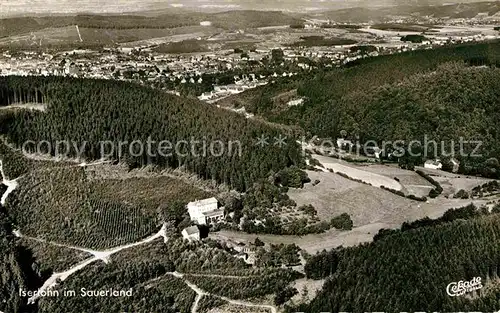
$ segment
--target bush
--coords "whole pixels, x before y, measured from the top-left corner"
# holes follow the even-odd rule
[[[278,306],[283,304],[289,300],[295,295],[298,294],[298,290],[292,287],[286,287],[286,288],[278,290],[274,298],[274,301],[275,305],[279,305]]]
[[[310,180],[306,173],[297,167],[293,165],[292,167],[284,169],[277,173],[275,179],[275,184],[281,184],[282,186],[296,188],[303,188],[304,184],[310,182]]]
[[[299,207],[299,211],[300,210],[309,215],[314,216],[317,214],[317,210],[313,207],[315,206],[308,204],[310,205],[304,205]]]
[[[462,189],[458,191],[454,196],[455,199],[459,198],[462,199],[469,199],[469,197],[470,197],[468,192],[463,189]]]
[[[411,194],[409,195],[405,196],[409,199],[417,201],[425,202],[427,201],[427,197],[419,197]]]
[[[346,213],[344,213],[336,217],[331,220],[331,226],[337,229],[344,230],[351,230],[353,226],[353,222],[351,219],[350,215]]]
[[[418,197],[414,195],[410,194],[411,195],[405,195],[404,192],[403,192],[399,190],[395,190],[390,188],[384,187],[386,186],[381,186],[382,189],[390,192],[399,196],[407,198],[412,200],[424,202],[428,200],[427,199],[426,197]]]
[[[401,37],[401,41],[408,42],[408,41],[414,43],[421,43],[428,39],[424,36],[420,35],[409,35]]]
[[[296,23],[298,24],[294,24],[290,25],[290,28],[295,29],[304,29],[305,27],[306,26],[302,23]]]
[[[415,172],[428,181],[433,185],[436,187],[430,191],[429,196],[429,197],[434,198],[435,198],[440,195],[443,191],[443,189],[441,185],[435,180],[432,177],[420,170],[418,170]]]
[[[260,247],[265,246],[265,243],[263,242],[257,237],[254,242],[254,244],[256,247]]]
[[[429,197],[433,199],[437,197],[441,194],[438,190],[434,188],[434,189],[431,190],[429,194]]]

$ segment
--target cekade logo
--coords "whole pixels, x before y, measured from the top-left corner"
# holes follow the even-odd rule
[[[454,297],[458,296],[462,296],[475,290],[479,290],[479,289],[483,288],[482,282],[481,281],[481,277],[476,277],[469,281],[465,281],[453,282],[449,284],[448,285],[446,289],[448,295]]]

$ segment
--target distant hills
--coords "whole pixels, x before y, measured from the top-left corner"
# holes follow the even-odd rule
[[[310,13],[305,16],[312,18],[320,18],[332,20],[339,22],[356,22],[360,23],[367,22],[383,22],[398,17],[419,17],[430,16],[440,18],[472,18],[481,13],[485,13],[489,16],[494,15],[500,12],[500,1],[494,2],[482,2],[454,4],[436,5],[401,5],[390,7],[372,8],[362,7],[348,8],[323,12]]]
[[[16,17],[4,19],[0,19],[0,38],[37,31],[47,28],[62,27],[73,25],[88,28],[127,29],[144,28],[170,28],[199,25],[203,21],[210,21],[214,27],[226,29],[238,29],[287,25],[297,23],[301,19],[276,11],[264,11],[240,10],[238,11],[233,11],[213,13],[205,13],[195,12],[162,14],[154,17],[139,15],[99,15],[91,14],[68,16],[24,17]]]
[[[118,0],[105,2],[96,0],[80,1],[77,6],[72,0],[0,0],[0,17],[6,17],[42,14],[90,14],[94,13],[101,14],[112,14],[145,11],[149,12],[170,10],[174,11],[185,10],[204,12],[216,12],[232,10],[278,10],[288,12],[297,12],[301,13],[334,10],[358,7],[371,9],[375,8],[400,6],[405,5],[418,6],[441,5],[455,3],[468,3],[479,2],[475,0],[448,1],[444,0],[306,0],[268,0],[264,1],[244,0],[174,0],[170,1],[154,0]]]

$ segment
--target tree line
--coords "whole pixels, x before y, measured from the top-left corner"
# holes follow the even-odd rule
[[[184,99],[145,87],[130,83],[111,81],[46,77],[5,77],[0,80],[0,104],[7,105],[16,101],[27,102],[43,101],[49,105],[45,113],[21,110],[4,117],[0,129],[18,147],[29,141],[39,142],[48,140],[54,148],[58,141],[69,141],[80,147],[85,143],[81,156],[88,159],[100,159],[104,142],[111,142],[107,147],[110,158],[126,163],[132,168],[150,164],[160,167],[183,168],[197,174],[202,178],[224,183],[240,191],[246,190],[258,179],[264,177],[272,171],[276,172],[293,165],[300,167],[305,166],[300,146],[292,138],[283,146],[269,145],[262,147],[256,146],[258,137],[275,138],[288,136],[286,129],[247,119],[235,113],[213,107],[193,99]],[[158,153],[162,141],[169,141],[172,146],[167,156]],[[69,147],[68,156],[73,157],[80,153],[75,147]],[[142,142],[144,149],[134,149],[130,144],[134,141]],[[120,142],[128,143],[122,151],[116,145]],[[149,141],[153,154],[145,146]],[[40,152],[55,153],[54,149]],[[173,151],[175,146],[181,151]],[[32,151],[35,145],[30,145]]]
[[[426,219],[410,224],[404,224],[402,230],[390,231],[384,235],[379,234],[374,242],[355,247],[343,248],[323,252],[309,258],[305,268],[308,278],[319,279],[328,277],[322,291],[309,303],[293,308],[289,312],[329,312],[350,311],[355,312],[378,311],[404,312],[413,311],[492,311],[497,309],[500,292],[494,282],[498,277],[500,266],[500,246],[498,240],[500,232],[500,216],[471,206],[456,210],[451,210],[440,219],[435,221]],[[481,277],[484,288],[466,297],[450,297],[447,293],[447,285],[453,282],[470,280],[475,277]]]
[[[299,126],[311,136],[315,135],[321,138],[338,138],[342,130],[346,131],[349,139],[363,143],[374,139],[379,145],[383,142],[402,140],[405,153],[409,150],[407,146],[411,140],[417,140],[423,144],[413,149],[425,149],[425,138],[438,144],[427,144],[427,158],[444,157],[452,151],[460,161],[462,174],[498,177],[499,168],[489,166],[499,163],[489,159],[499,156],[500,150],[500,131],[496,125],[498,117],[500,98],[499,89],[500,42],[455,45],[428,50],[412,51],[398,54],[360,59],[330,70],[323,70],[301,81],[297,86],[285,85],[269,94],[254,97],[246,107],[248,111],[262,116],[272,122]],[[305,100],[303,105],[285,108],[275,101],[276,95],[295,88]],[[483,141],[478,152],[482,157],[472,156],[477,140]],[[419,166],[425,160],[425,156],[409,162]],[[464,141],[463,145],[459,142],[461,137]],[[398,149],[394,147],[388,154]],[[458,152],[462,146],[464,153]],[[441,142],[446,145],[442,149]]]

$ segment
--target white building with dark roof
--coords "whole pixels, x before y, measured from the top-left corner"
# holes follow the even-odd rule
[[[190,226],[192,227],[188,227],[182,230],[182,234],[183,238],[189,240],[190,242],[195,241],[199,241],[200,239],[200,232],[197,226]]]
[[[216,224],[224,219],[224,209],[218,207],[218,203],[217,199],[212,197],[207,199],[197,201],[188,203],[187,207],[191,220],[201,225]]]

